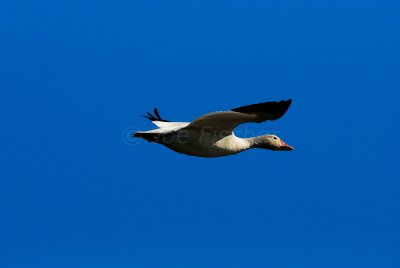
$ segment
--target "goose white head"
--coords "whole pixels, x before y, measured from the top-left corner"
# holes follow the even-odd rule
[[[272,150],[277,151],[292,151],[293,147],[285,143],[282,139],[275,135],[264,135],[252,138],[251,139],[251,147],[254,148],[259,148]]]

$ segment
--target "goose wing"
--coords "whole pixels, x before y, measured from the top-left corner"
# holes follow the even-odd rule
[[[141,115],[144,117],[148,119],[158,127],[163,129],[163,131],[169,131],[172,129],[174,130],[185,127],[186,126],[190,123],[186,122],[172,122],[168,120],[163,119],[160,115],[157,108],[154,108],[154,114],[152,114],[149,112],[148,111],[146,115]]]
[[[232,109],[228,111],[214,112],[208,113],[197,118],[190,123],[186,128],[201,128],[206,130],[215,131],[232,132],[234,128],[241,124],[254,122],[255,123],[260,123],[269,120],[275,120],[281,118],[287,111],[292,101],[291,99],[287,100],[283,100],[278,102],[266,102],[257,104],[253,104]]]

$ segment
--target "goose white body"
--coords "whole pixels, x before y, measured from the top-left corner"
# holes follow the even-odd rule
[[[176,152],[192,156],[209,157],[217,157],[230,155],[238,153],[250,148],[250,142],[245,139],[239,138],[232,134],[221,138],[217,133],[207,132],[203,132],[202,130],[191,128],[193,129],[185,129],[178,131],[171,135],[165,137],[164,140],[160,140],[159,143]]]

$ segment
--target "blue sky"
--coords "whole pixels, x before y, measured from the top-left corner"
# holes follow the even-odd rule
[[[0,267],[19,267],[293,267],[400,267],[400,187],[398,167],[399,134],[400,38],[399,1],[281,1],[3,1],[0,5],[1,62],[0,67],[1,174],[0,185]],[[174,153],[161,146],[125,137],[130,130],[148,130],[154,126],[139,115],[156,107],[166,119],[188,121],[205,112],[228,109],[247,104],[293,98],[293,104],[285,116],[278,121],[243,126],[255,131],[275,133],[296,149],[291,152],[252,150],[233,156],[215,159],[196,158]]]

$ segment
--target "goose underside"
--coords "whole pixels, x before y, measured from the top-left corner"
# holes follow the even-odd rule
[[[134,133],[134,137],[139,137],[151,142],[155,142],[165,146],[170,149],[176,152],[188,155],[202,157],[217,157],[235,154],[245,149],[246,149],[246,144],[241,144],[240,140],[236,140],[237,138],[232,135],[226,136],[222,135],[222,137],[213,133],[208,133],[195,130],[193,131],[187,129],[187,130],[168,133],[160,133],[138,132]]]

